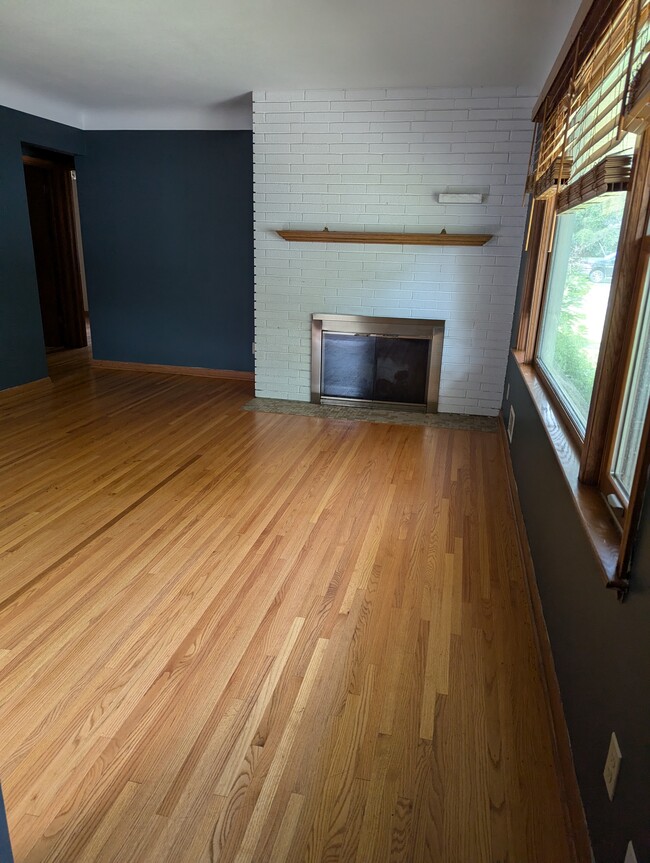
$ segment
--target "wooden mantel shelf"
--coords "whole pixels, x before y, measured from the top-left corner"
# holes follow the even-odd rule
[[[451,246],[483,246],[492,238],[492,234],[450,234],[445,232],[435,233],[394,233],[331,231],[325,229],[320,231],[282,230],[277,231],[278,235],[287,241],[296,242],[358,243],[375,244]]]

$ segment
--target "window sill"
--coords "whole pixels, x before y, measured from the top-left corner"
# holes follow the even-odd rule
[[[621,534],[598,489],[579,482],[580,452],[561,415],[546,391],[539,376],[532,365],[523,362],[523,351],[512,350],[523,380],[527,387],[549,439],[587,535],[603,574],[605,581],[609,583],[615,580],[621,541]]]

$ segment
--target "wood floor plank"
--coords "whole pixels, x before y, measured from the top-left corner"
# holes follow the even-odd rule
[[[300,816],[304,800],[303,796],[296,794],[291,794],[274,843],[268,863],[284,863],[287,859]]]
[[[251,413],[241,410],[251,391],[247,383],[91,368],[84,350],[51,356],[51,384],[0,395],[0,771],[17,863],[384,863],[576,863],[566,831],[553,746],[499,439],[490,433]]]
[[[291,712],[287,720],[285,728],[246,830],[240,846],[234,859],[236,863],[251,863],[254,859],[255,850],[262,834],[262,830],[271,807],[272,802],[279,785],[297,735],[306,704],[316,680],[325,652],[330,644],[327,639],[319,639],[311,661],[304,678]]]

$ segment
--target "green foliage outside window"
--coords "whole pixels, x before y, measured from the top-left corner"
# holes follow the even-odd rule
[[[544,324],[540,348],[540,356],[574,413],[586,424],[594,381],[598,352],[625,202],[625,193],[617,193],[593,201],[559,217],[546,306],[552,310]]]

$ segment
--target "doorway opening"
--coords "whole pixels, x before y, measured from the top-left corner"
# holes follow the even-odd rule
[[[87,347],[90,342],[90,332],[81,240],[74,160],[72,156],[23,144],[22,156],[45,347],[50,367],[52,355],[64,351],[77,350]]]

